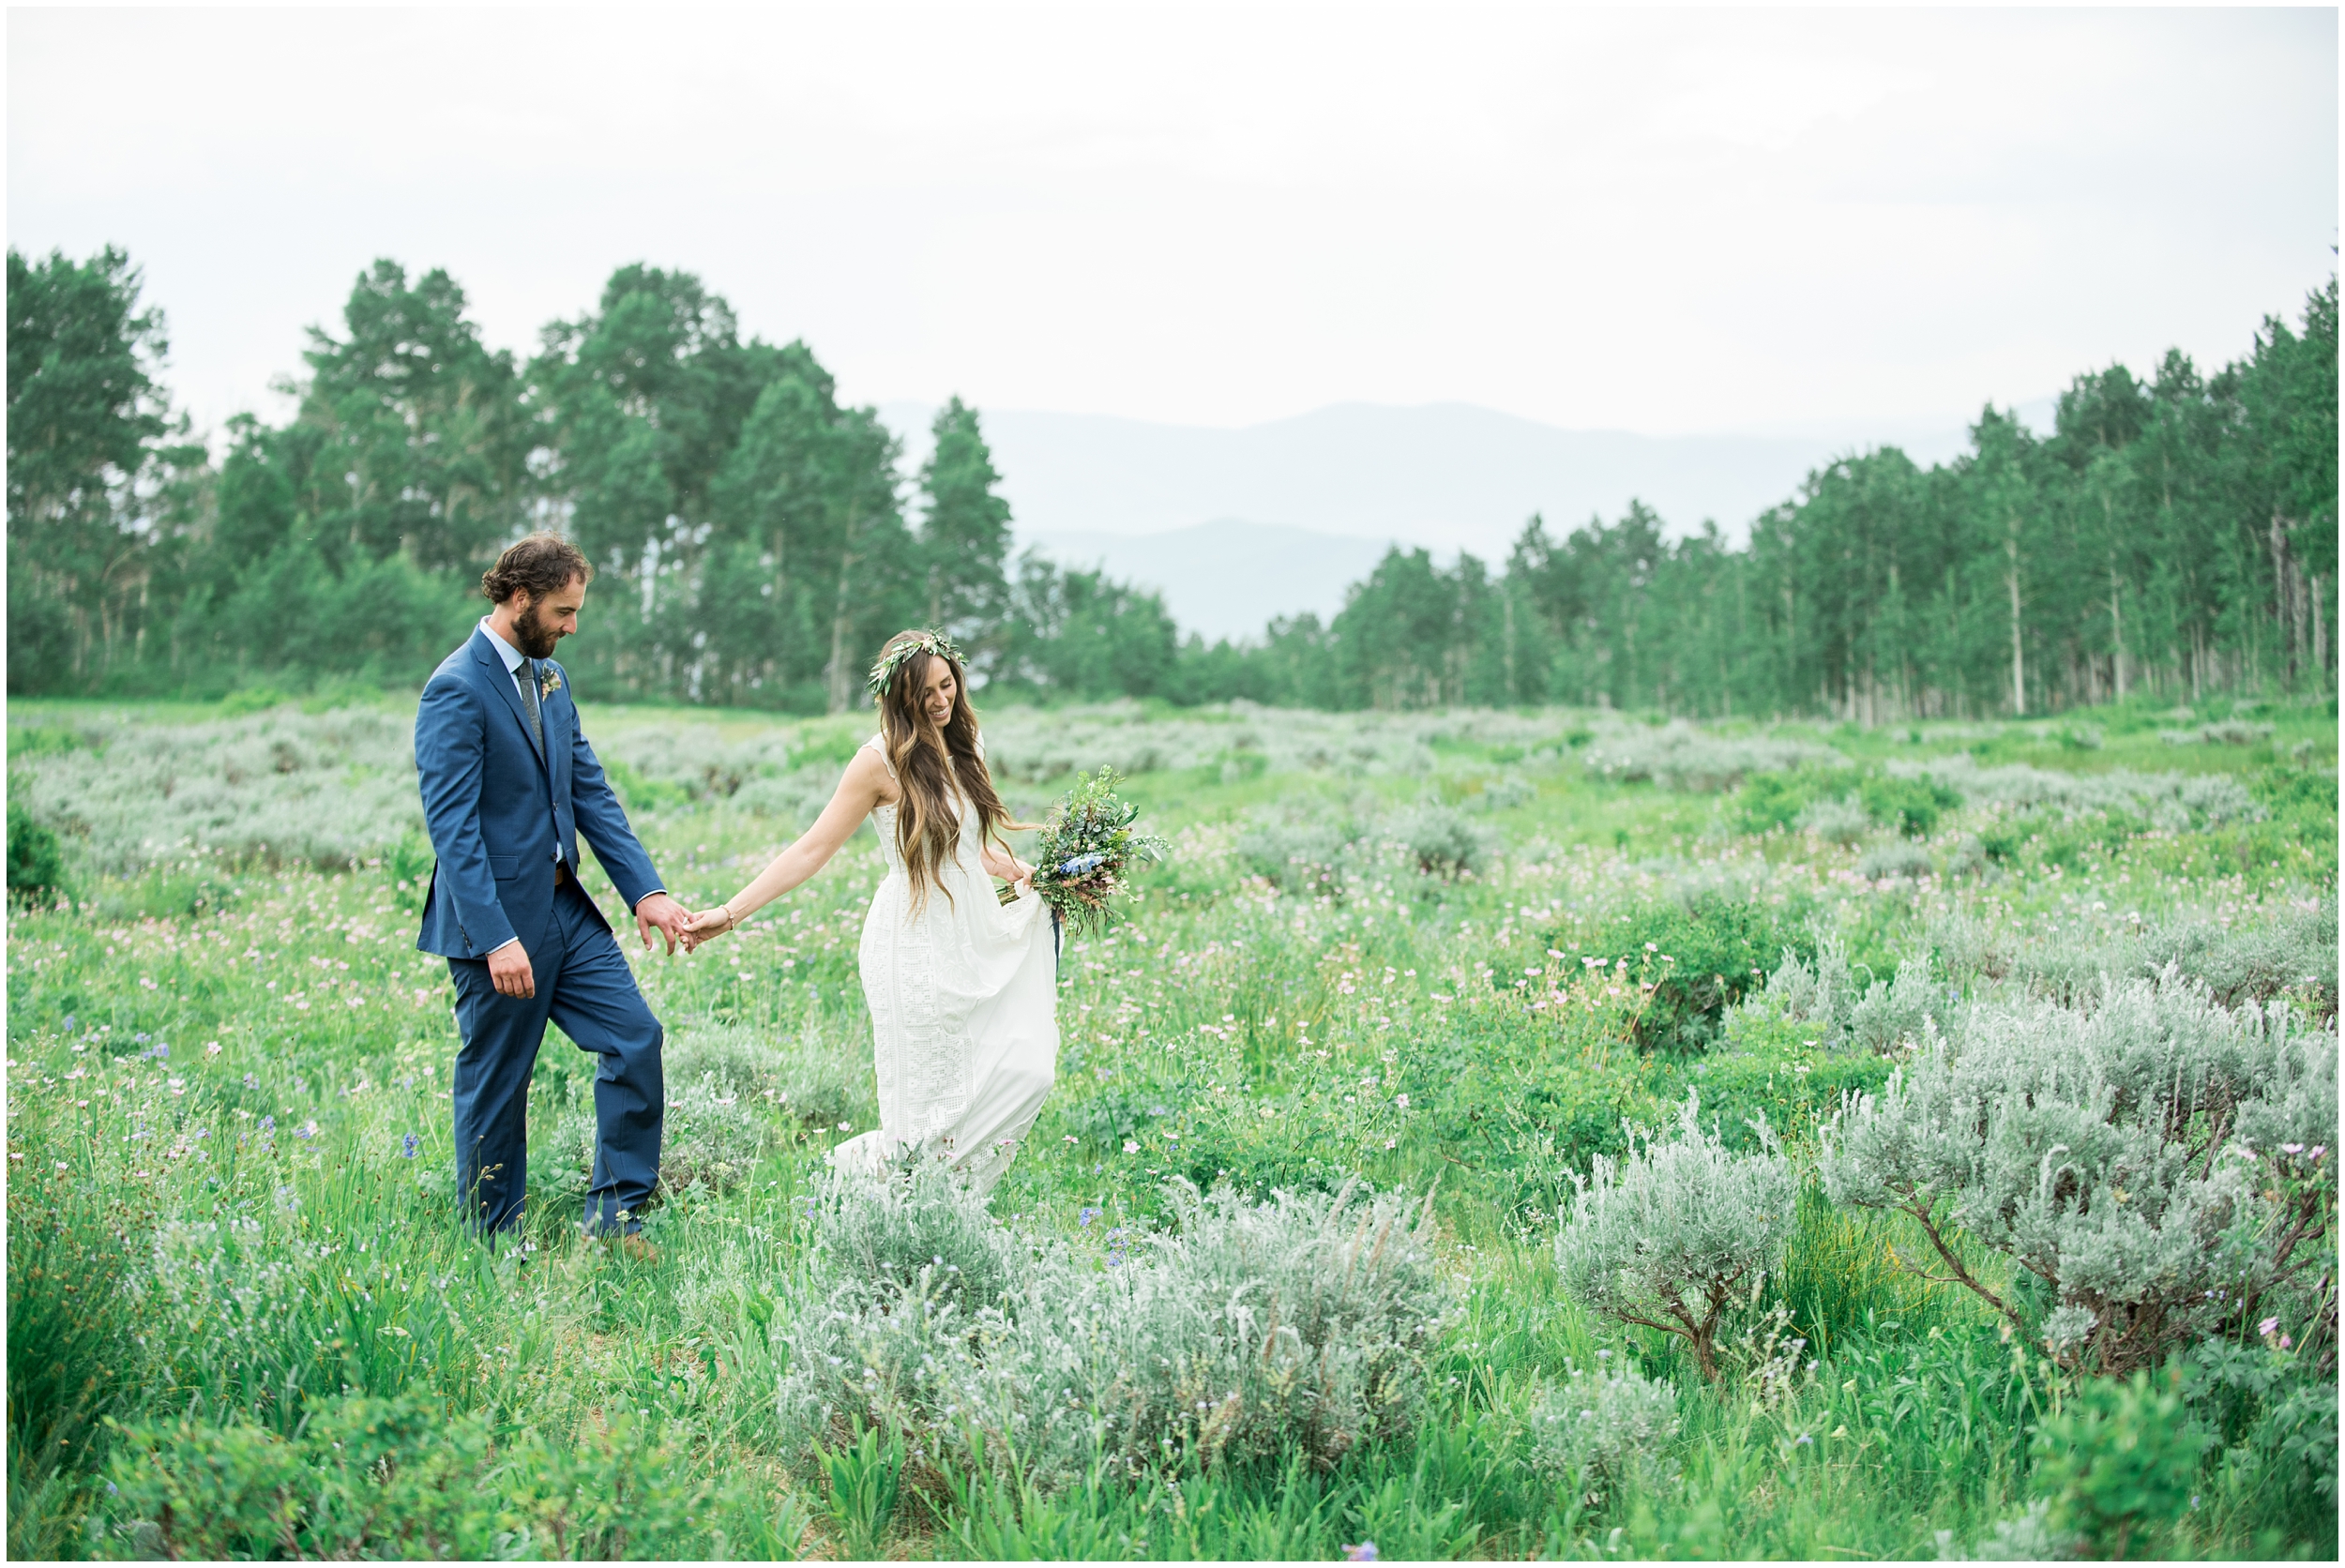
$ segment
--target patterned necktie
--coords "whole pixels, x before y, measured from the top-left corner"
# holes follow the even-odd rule
[[[523,664],[516,670],[538,748],[542,754],[544,746],[540,695],[537,677],[535,661],[524,659]]]

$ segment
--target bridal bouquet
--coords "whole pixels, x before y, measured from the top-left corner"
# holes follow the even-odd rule
[[[1036,892],[1068,926],[1097,932],[1112,921],[1111,902],[1124,893],[1135,863],[1161,861],[1170,853],[1163,838],[1132,830],[1139,808],[1115,794],[1113,771],[1103,767],[1097,775],[1082,776],[1074,789],[1055,806],[1036,845],[1036,868],[1031,881]]]

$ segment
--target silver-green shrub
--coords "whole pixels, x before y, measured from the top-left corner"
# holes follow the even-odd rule
[[[1945,871],[1950,879],[1981,876],[1989,869],[1989,860],[1983,838],[1977,834],[1965,831],[1958,836],[1956,845],[1947,857]]]
[[[382,855],[422,826],[413,770],[411,711],[365,705],[310,715],[291,706],[192,725],[128,719],[83,720],[75,747],[25,758],[11,769],[19,795],[42,824],[68,836],[93,870],[123,875],[197,853],[332,868]],[[1435,742],[1515,746],[1527,755],[1554,753],[1575,724],[1571,716],[1475,712],[1347,715],[1273,711],[1240,702],[1158,720],[1129,701],[1044,712],[1011,707],[988,715],[987,729],[997,776],[1032,784],[1106,762],[1127,773],[1194,766],[1235,753],[1261,757],[1268,771],[1420,776],[1439,771]],[[592,739],[636,811],[716,803],[797,821],[811,819],[837,786],[841,761],[808,761],[793,752],[783,726],[678,722],[670,715],[598,708],[588,714]]]
[[[1417,714],[1388,713],[1339,714],[1266,708],[1243,701],[1188,710],[1176,717],[1152,716],[1141,703],[1128,701],[1059,709],[998,708],[986,713],[991,764],[997,778],[1034,785],[1104,764],[1125,774],[1224,765],[1233,757],[1260,760],[1263,771],[1424,776],[1440,768],[1434,742],[1515,746],[1526,753],[1559,747],[1574,726],[1573,716],[1560,712],[1530,716],[1477,709]]]
[[[1706,1378],[1719,1377],[1716,1343],[1719,1321],[1738,1290],[1778,1268],[1793,1225],[1797,1184],[1790,1163],[1763,1116],[1752,1123],[1762,1144],[1757,1152],[1738,1154],[1700,1125],[1698,1094],[1689,1094],[1680,1111],[1675,1135],[1664,1142],[1647,1128],[1631,1127],[1631,1148],[1623,1159],[1596,1156],[1592,1178],[1572,1172],[1576,1198],[1554,1243],[1558,1273],[1566,1291],[1593,1311],[1686,1338]]]
[[[1258,822],[1238,837],[1235,852],[1252,870],[1291,893],[1310,896],[1338,889],[1344,871],[1355,860],[1362,829],[1346,819],[1324,819],[1309,822],[1271,820]]]
[[[1679,1429],[1676,1391],[1666,1381],[1649,1379],[1631,1364],[1611,1372],[1578,1368],[1567,1364],[1567,1378],[1546,1392],[1528,1418],[1528,1465],[1536,1475],[1599,1501],[1625,1490],[1652,1490],[1674,1478],[1675,1466],[1667,1447]]]
[[[1896,879],[1916,880],[1933,874],[1934,865],[1929,852],[1918,845],[1902,839],[1871,849],[1859,858],[1857,869],[1859,875],[1870,881]]]
[[[1778,968],[1769,975],[1763,992],[1749,998],[1735,1011],[1740,1015],[1781,1017],[1813,1024],[1835,1037],[1864,992],[1847,957],[1844,944],[1835,936],[1825,935],[1818,945],[1817,957],[1812,966],[1789,946],[1783,949]],[[1730,1015],[1730,1033],[1736,1018]]]
[[[669,786],[692,801],[738,799],[761,783],[768,787],[794,775],[793,758],[779,728],[748,729],[706,723],[677,723],[664,716],[651,724],[625,716],[595,725],[592,734],[604,757],[622,761],[647,784]],[[807,769],[817,779],[828,778],[822,794],[825,800],[837,781],[837,764]]]
[[[756,1095],[775,1082],[785,1062],[782,1051],[754,1030],[717,1023],[703,1022],[678,1028],[668,1034],[662,1051],[663,1075],[671,1084],[709,1080],[720,1091]]]
[[[884,1301],[907,1289],[925,1273],[932,1274],[926,1292],[935,1302],[957,1304],[965,1311],[997,1304],[1019,1269],[1009,1237],[943,1159],[908,1152],[884,1180],[840,1179],[825,1183],[809,1201],[814,1221],[813,1245],[836,1289],[855,1301]]]
[[[1869,834],[1873,826],[1870,815],[1856,797],[1851,795],[1833,799],[1817,800],[1803,809],[1795,820],[1797,826],[1830,842],[1845,846],[1859,842]]]
[[[2268,921],[2231,923],[2201,918],[2166,921],[2145,931],[2130,969],[2134,973],[2157,972],[2170,966],[2206,985],[2219,1002],[2233,1005],[2244,1000],[2268,1000],[2288,989],[2299,989],[2318,998],[2328,1017],[2336,1012],[2338,944],[2336,903],[2324,898],[2316,908],[2286,909]]]
[[[663,1072],[671,1086],[711,1081],[720,1092],[758,1100],[811,1125],[827,1127],[844,1120],[866,1125],[877,1116],[868,1033],[831,1033],[812,1015],[794,1034],[770,1034],[743,1026],[704,1022],[684,1026],[672,1033],[663,1055]]]
[[[1492,848],[1491,835],[1460,812],[1447,806],[1428,802],[1399,809],[1384,823],[1384,832],[1405,847],[1422,873],[1453,878],[1477,869]]]
[[[1805,765],[1843,765],[1847,759],[1835,749],[1810,741],[1770,735],[1721,737],[1701,730],[1680,718],[1657,728],[1627,725],[1601,733],[1582,756],[1590,772],[1622,780],[1649,779],[1665,788],[1688,792],[1717,792],[1732,789],[1748,774],[1790,770]]]
[[[2236,776],[2227,774],[2186,776],[2174,788],[2175,802],[2201,822],[2215,825],[2260,820],[2267,814]]]
[[[2154,978],[2170,968],[2204,985],[2226,1006],[2297,992],[2324,1018],[2337,1012],[2337,904],[2325,897],[2310,907],[2286,907],[2251,921],[2186,911],[2173,912],[2099,940],[2028,940],[2024,934],[1965,916],[1951,916],[1931,926],[1930,940],[1949,972],[1959,979],[2006,979],[2038,995],[2071,1003],[2091,997],[2110,978]]]
[[[1381,815],[1371,808],[1363,817],[1339,809],[1307,813],[1295,808],[1260,812],[1236,840],[1236,853],[1253,871],[1294,894],[1341,893],[1350,879],[1384,874],[1378,862],[1389,862],[1391,870],[1401,870],[1400,859],[1422,874],[1454,877],[1477,870],[1496,845],[1497,835],[1459,809],[1428,800]]]
[[[1484,813],[1494,813],[1513,809],[1528,804],[1537,796],[1537,787],[1528,779],[1512,774],[1491,779],[1480,790],[1467,796],[1461,804],[1465,809]]]
[[[2038,1498],[2015,1516],[1994,1522],[1989,1534],[1966,1551],[1955,1539],[1954,1530],[1942,1529],[1934,1531],[1937,1561],[2050,1561],[2074,1558],[2079,1542],[2050,1525],[2050,1501]]]
[[[2270,740],[2275,731],[2272,723],[2255,724],[2231,718],[2186,731],[2160,730],[2160,740],[2169,745],[2232,745],[2250,746]]]
[[[947,1288],[943,1246],[907,1277],[866,1261],[880,1251],[903,1255],[904,1205],[858,1183],[833,1190],[804,1304],[790,1334],[791,1365],[776,1395],[783,1431],[818,1440],[856,1421],[893,1428],[924,1452],[965,1469],[998,1466],[1012,1455],[1024,1474],[1048,1489],[1078,1478],[1102,1460],[1129,1474],[1300,1452],[1325,1466],[1367,1442],[1406,1436],[1426,1410],[1429,1355],[1454,1306],[1432,1255],[1430,1206],[1354,1190],[1255,1202],[1175,1185],[1176,1229],[1105,1238],[1106,1247],[991,1229],[1011,1284],[992,1305]],[[972,1243],[991,1225],[975,1196],[937,1186],[936,1199],[959,1206],[961,1237]]]
[[[360,705],[311,715],[289,706],[231,718],[188,725],[121,721],[89,726],[82,746],[40,757],[14,771],[26,803],[41,822],[75,837],[96,869],[123,875],[192,852],[331,869],[379,855],[423,827],[412,758],[412,713]],[[835,764],[791,772],[782,735],[772,729],[729,738],[714,725],[639,721],[621,714],[593,729],[599,752],[624,781],[633,776],[688,801],[725,799],[803,814],[827,798],[838,776]]]
[[[17,793],[39,822],[68,837],[95,870],[124,875],[194,852],[330,868],[382,854],[405,834],[421,832],[422,820],[412,760],[411,721],[375,709],[347,709],[313,716],[287,709],[197,725],[106,724],[92,731],[92,746],[43,756],[10,768]]]
[[[717,1024],[678,1030],[663,1048],[662,1066],[667,1104],[662,1131],[659,1181],[662,1190],[675,1192],[698,1185],[719,1191],[734,1186],[750,1173],[774,1135],[771,1123],[758,1108],[776,1103],[791,1104],[785,1085],[802,1081],[792,1070],[803,1060],[799,1053],[764,1042],[749,1032]],[[591,1086],[582,1082],[571,1088],[542,1153],[544,1178],[553,1193],[567,1199],[583,1194],[590,1183],[598,1133]]]
[[[1817,1042],[1827,1049],[1886,1055],[1918,1042],[1928,1028],[1944,1025],[1953,1014],[1954,991],[1936,983],[1928,955],[1900,960],[1894,978],[1860,981],[1837,937],[1826,936],[1812,965],[1787,947],[1763,992],[1748,997],[1727,1015],[1727,1029],[1731,1039],[1753,1023],[1777,1018],[1794,1019],[1815,1030]]]
[[[2007,927],[1967,912],[1953,912],[1930,919],[1924,928],[1924,940],[1940,968],[1956,983],[1962,984],[1999,979],[2008,972],[2012,958],[2013,932]]]
[[[809,823],[818,816],[837,789],[844,767],[834,761],[804,764],[790,770],[761,774],[744,781],[730,799],[735,807],[794,822]]]
[[[675,1193],[696,1185],[717,1190],[729,1189],[747,1178],[764,1153],[772,1136],[770,1123],[742,1096],[705,1080],[680,1082],[669,1080],[659,1161],[659,1189]],[[590,1184],[597,1139],[597,1119],[590,1089],[580,1087],[561,1114],[543,1157],[552,1160],[547,1181],[554,1193],[566,1199],[583,1195]]]
[[[1849,1009],[1842,1036],[1847,1046],[1855,1050],[1883,1056],[1917,1044],[1929,1030],[1945,1022],[1953,1011],[1952,993],[1933,982],[1929,958],[1926,956],[1900,960],[1892,981],[1872,980],[1863,996]]]
[[[2337,1038],[2283,1003],[2225,1008],[2201,987],[2171,971],[2158,980],[2112,982],[2083,1009],[2036,1003],[1982,1004],[1964,1013],[1951,1040],[1931,1037],[1879,1094],[1853,1097],[1828,1129],[1820,1171],[1833,1202],[1903,1211],[1923,1227],[1944,1270],[2072,1366],[2116,1372],[2156,1364],[2177,1343],[2239,1332],[2262,1311],[2292,1308],[2333,1251]],[[2039,1325],[2013,1288],[1979,1277],[1956,1244],[1965,1234],[2040,1280],[2052,1306]]]
[[[2065,814],[2118,810],[2148,817],[2156,825],[2170,829],[2187,828],[2195,820],[2211,825],[2262,820],[2266,812],[2235,779],[2226,775],[2140,774],[2126,770],[2075,775],[2017,763],[1982,768],[1972,756],[1958,754],[1917,761],[1891,760],[1885,769],[1894,776],[1925,777],[1956,790],[1971,803],[2056,809]]]

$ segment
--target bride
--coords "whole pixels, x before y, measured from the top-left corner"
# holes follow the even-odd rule
[[[888,640],[869,678],[883,727],[851,760],[833,797],[812,827],[727,903],[690,917],[687,943],[697,947],[817,874],[862,822],[873,818],[888,868],[872,899],[860,942],[859,967],[872,1025],[881,1125],[831,1152],[837,1168],[875,1174],[905,1150],[932,1145],[982,1193],[1000,1180],[1054,1080],[1057,1044],[1054,927],[1030,881],[1033,870],[999,840],[1013,824],[991,780],[975,715],[966,699],[964,661],[942,633],[908,629]],[[1014,883],[1016,899],[1002,904],[990,878]]]

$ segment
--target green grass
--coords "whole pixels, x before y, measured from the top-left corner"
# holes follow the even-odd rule
[[[1818,1364],[1773,1400],[1737,1380],[1708,1387],[1669,1340],[1593,1319],[1559,1294],[1550,1248],[1567,1174],[1697,1088],[1726,1117],[1765,1111],[1806,1162],[1834,1090],[1877,1081],[1886,1064],[1825,1063],[1791,1037],[1735,1059],[1715,1053],[1716,999],[1680,986],[1663,1035],[1635,983],[1664,941],[1731,952],[1826,921],[1884,974],[1939,922],[1965,914],[2020,944],[2078,945],[2186,907],[2251,924],[2336,888],[2336,719],[2323,707],[2274,710],[2270,744],[2170,746],[2142,705],[2023,724],[1810,730],[1859,763],[1958,751],[2066,771],[2235,771],[2272,806],[2261,824],[2161,834],[2118,821],[2031,831],[1986,875],[1868,885],[1846,851],[1790,832],[1743,833],[1735,799],[1592,778],[1566,745],[1541,756],[1445,737],[1430,773],[1260,770],[1184,758],[1127,786],[1177,849],[1113,938],[1070,944],[1062,965],[1060,1082],[992,1209],[1043,1231],[1161,1223],[1169,1175],[1265,1188],[1361,1176],[1435,1198],[1462,1311],[1435,1355],[1436,1411],[1414,1438],[1315,1472],[1300,1460],[1039,1492],[1016,1469],[971,1476],[777,1425],[773,1394],[808,1238],[799,1204],[827,1147],[869,1123],[813,1125],[777,1103],[757,1168],[727,1191],[692,1187],[652,1212],[655,1266],[571,1242],[568,1208],[535,1205],[525,1252],[470,1242],[452,1224],[448,1075],[456,1046],[444,964],[414,951],[413,898],[392,865],[333,874],[261,863],[160,863],[129,878],[74,872],[64,908],[12,912],[8,957],[9,1545],[13,1556],[135,1556],[159,1549],[159,1500],[213,1500],[246,1534],[187,1539],[211,1552],[286,1549],[269,1499],[312,1498],[296,1547],[646,1555],[1328,1558],[1370,1538],[1384,1557],[1929,1557],[2025,1508],[2036,1422],[2073,1391],[1974,1298],[1901,1267],[1919,1244],[1897,1216],[1835,1214],[1810,1186],[1781,1279],[1770,1282]],[[865,834],[815,882],[693,957],[633,956],[672,1037],[705,1022],[815,1042],[869,1070],[855,946],[880,860]],[[1527,1471],[1521,1424],[1542,1383],[1605,1355],[1632,1357],[1682,1390],[1674,1483],[1590,1502]],[[1327,895],[1294,897],[1252,875],[1233,846],[1250,813],[1351,814],[1471,798],[1502,776],[1525,781],[1520,803],[1476,817],[1501,845],[1477,871],[1452,881],[1369,853]],[[730,895],[803,823],[674,794],[637,820],[668,884],[697,908]],[[2210,1455],[2205,1505],[2165,1545],[2176,1553],[2335,1556],[2336,1531],[2279,1479]],[[77,734],[222,717],[219,704],[38,703],[12,708],[10,766],[37,766]],[[864,722],[593,709],[587,720],[622,762],[673,724],[788,731],[795,758],[843,760]],[[417,1475],[401,1529],[336,1537],[330,1499],[370,1494],[326,1433],[371,1411],[391,1470]],[[532,1100],[540,1131],[590,1077],[584,1056],[550,1033]],[[1946,810],[1926,841],[1940,861],[1995,815],[1974,804]],[[1702,927],[1695,886],[1724,887],[1735,914]],[[1573,1003],[1543,1006],[1537,969],[1574,975]],[[1635,956],[1616,998],[1583,962]],[[1040,807],[1063,780],[1009,791],[1015,809]],[[590,1517],[579,1499],[606,1493],[640,1502]]]

